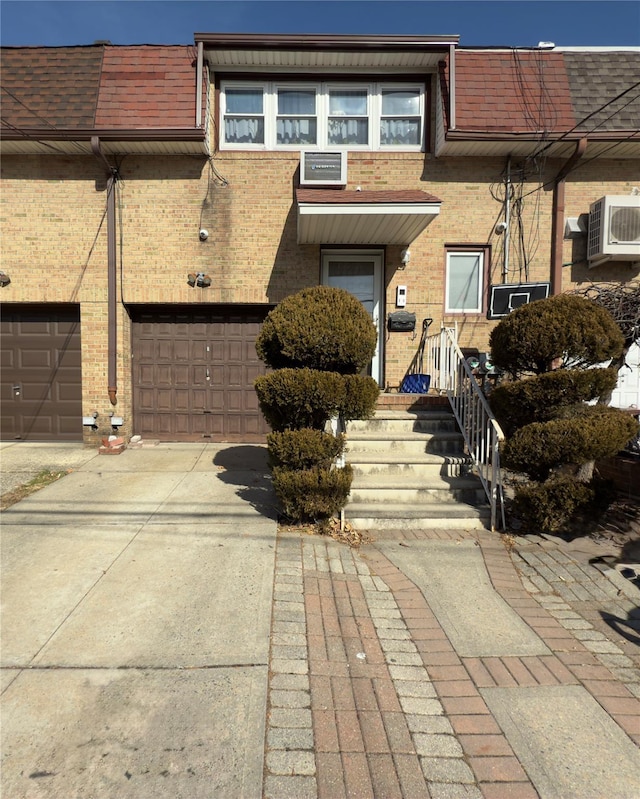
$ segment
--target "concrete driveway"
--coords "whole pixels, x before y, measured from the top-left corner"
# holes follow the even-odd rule
[[[261,796],[276,526],[264,447],[242,445],[162,444],[109,456],[65,446],[66,458],[77,464],[71,473],[2,513],[2,795],[9,797],[52,797],[68,799],[187,797],[257,797]],[[2,450],[3,472],[13,470],[20,455],[32,466],[34,445],[17,444]]]

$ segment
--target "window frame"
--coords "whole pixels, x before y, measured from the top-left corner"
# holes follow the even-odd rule
[[[252,116],[261,117],[263,122],[263,130],[264,142],[249,144],[245,142],[236,143],[230,142],[225,142],[225,146],[229,149],[264,148],[267,140],[267,109],[266,105],[267,99],[262,81],[238,81],[228,88],[240,90],[246,90],[253,89],[262,91],[262,113],[253,115],[227,111],[227,96],[226,92],[220,94],[220,137],[221,141],[225,139],[226,125],[227,118],[231,119]]]
[[[426,138],[427,122],[429,81],[419,82],[414,75],[411,80],[403,81],[397,79],[385,81],[358,80],[342,81],[331,77],[321,81],[289,80],[282,79],[262,80],[234,79],[228,76],[220,80],[218,94],[219,150],[268,150],[288,151],[315,150],[407,152],[424,152],[427,144]],[[314,90],[316,98],[316,144],[278,144],[277,135],[278,113],[278,90]],[[366,91],[367,101],[368,140],[367,144],[329,144],[329,109],[330,91],[349,90]],[[389,90],[416,90],[419,98],[419,125],[420,143],[408,145],[381,144],[382,106],[382,92]],[[235,116],[226,112],[226,92],[230,89],[261,89],[263,98],[264,143],[235,143],[225,141],[226,118]],[[384,119],[394,118],[387,114]]]
[[[488,277],[490,273],[490,246],[486,245],[445,245],[444,306],[444,314],[459,315],[481,315],[486,311],[487,303],[487,297]],[[477,306],[472,308],[451,308],[450,303],[450,270],[451,256],[458,255],[476,255],[480,257],[480,273],[478,279]]]

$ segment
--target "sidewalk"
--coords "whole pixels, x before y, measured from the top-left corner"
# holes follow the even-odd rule
[[[568,544],[536,537],[508,539],[490,531],[389,531],[355,550],[330,538],[277,528],[264,450],[255,446],[167,445],[104,457],[83,449],[60,451],[74,471],[2,513],[2,782],[10,799],[177,799],[603,799],[639,799],[640,788],[640,590],[617,571],[592,565],[589,540]],[[18,445],[2,452],[4,467],[19,477],[55,463],[55,452]]]
[[[278,535],[271,649],[265,792],[266,799],[368,797],[431,799],[636,799],[640,794],[640,618],[638,589],[618,573],[607,576],[554,547],[543,548],[521,538],[510,555],[497,533],[432,531],[417,533],[390,533],[356,551],[334,541],[289,532]],[[526,591],[516,567],[526,574]]]

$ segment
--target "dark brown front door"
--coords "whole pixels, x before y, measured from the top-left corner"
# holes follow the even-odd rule
[[[2,306],[0,328],[2,358],[0,374],[1,387],[0,434],[2,440],[47,441],[82,441],[82,395],[80,313],[78,306],[38,306],[11,304]]]
[[[146,308],[132,310],[133,328],[133,376],[134,432],[144,437],[170,441],[263,441],[269,429],[259,409],[253,381],[266,370],[256,355],[255,342],[268,308],[198,308],[161,311]]]

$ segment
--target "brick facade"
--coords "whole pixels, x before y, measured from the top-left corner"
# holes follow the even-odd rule
[[[132,420],[131,349],[128,304],[276,304],[289,294],[320,282],[321,245],[297,244],[297,210],[294,197],[299,152],[219,150],[211,137],[212,159],[202,155],[142,155],[133,153],[108,158],[119,167],[117,198],[118,352],[117,360],[118,402],[114,409],[107,397],[107,284],[106,183],[103,164],[87,154],[5,155],[2,160],[2,269],[11,275],[11,284],[2,289],[3,303],[80,303],[82,331],[83,413],[97,411],[103,419],[112,411]],[[347,188],[424,190],[442,200],[441,212],[411,245],[411,261],[402,269],[399,246],[385,246],[384,314],[394,310],[397,285],[407,285],[407,308],[419,321],[417,333],[386,333],[384,386],[397,387],[417,348],[421,319],[431,317],[436,331],[441,323],[457,325],[461,346],[486,350],[493,323],[481,315],[444,315],[445,245],[474,245],[491,247],[491,272],[488,282],[501,283],[503,239],[494,230],[502,215],[502,204],[492,196],[505,168],[506,157],[437,157],[431,152],[349,152]],[[550,158],[542,162],[539,174],[523,183],[522,225],[530,260],[526,272],[512,250],[508,282],[550,281],[552,192],[549,184],[567,159]],[[590,203],[607,194],[628,194],[640,184],[640,160],[599,157],[590,162],[588,148],[584,159],[567,178],[564,218],[588,213]],[[638,281],[638,270],[625,263],[611,263],[589,270],[585,262],[585,238],[563,243],[562,291],[597,280]],[[186,275],[199,271],[211,276],[210,288],[191,288]],[[211,119],[216,117],[214,81],[209,96]],[[524,159],[512,157],[512,173],[515,177]],[[431,139],[435,139],[436,109],[432,102]],[[209,231],[206,242],[198,238],[201,227]],[[134,434],[127,421],[121,432]]]

